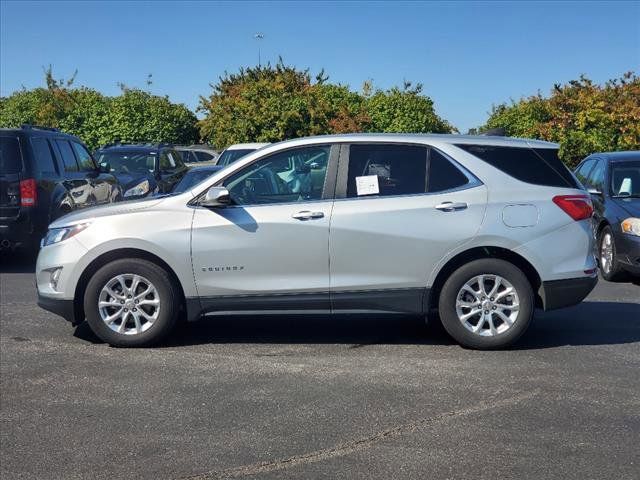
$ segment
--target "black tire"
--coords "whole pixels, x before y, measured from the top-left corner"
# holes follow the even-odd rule
[[[114,261],[102,267],[92,276],[85,291],[84,302],[84,309],[87,321],[91,329],[100,339],[113,346],[124,347],[135,347],[150,346],[156,344],[165,338],[174,328],[177,322],[181,300],[179,290],[169,274],[160,266],[146,260],[133,258]],[[112,330],[101,318],[98,306],[100,293],[107,283],[119,275],[127,275],[129,274],[138,275],[145,278],[153,284],[159,296],[159,311],[156,319],[147,329],[139,333],[129,335]]]
[[[498,259],[478,259],[462,266],[452,273],[445,283],[440,293],[439,300],[439,312],[442,324],[450,336],[460,344],[466,347],[480,350],[504,348],[514,343],[527,329],[531,322],[535,306],[532,286],[522,271],[510,262]],[[459,318],[456,309],[456,303],[458,295],[464,285],[478,275],[498,275],[511,284],[516,291],[519,301],[519,309],[511,326],[504,331],[491,336],[483,336],[467,329]],[[498,318],[495,323],[502,322]],[[471,317],[471,322],[477,317]]]
[[[625,274],[620,264],[617,259],[617,255],[615,247],[615,242],[612,229],[607,224],[601,231],[598,236],[598,261],[600,268],[601,275],[605,280],[613,282],[623,280],[625,275]],[[610,240],[611,256],[610,265],[607,263],[603,264],[604,246],[607,237],[608,235]]]

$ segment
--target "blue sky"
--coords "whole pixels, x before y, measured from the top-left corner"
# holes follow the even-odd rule
[[[43,67],[52,64],[57,77],[68,77],[78,68],[77,83],[95,88],[106,94],[118,94],[117,82],[144,88],[147,73],[153,73],[152,93],[162,94],[195,110],[199,95],[207,94],[221,73],[257,63],[258,43],[252,36],[259,31],[266,36],[260,43],[263,61],[276,61],[280,54],[285,62],[317,72],[324,66],[332,81],[344,83],[359,91],[364,80],[371,79],[377,87],[386,88],[407,80],[424,83],[424,91],[434,100],[437,112],[463,131],[483,123],[492,104],[538,92],[548,93],[554,84],[576,78],[583,73],[600,83],[630,70],[640,71],[640,2],[343,2],[233,3],[156,1],[152,2],[0,2],[0,95],[6,96],[23,85],[29,89],[43,84]]]

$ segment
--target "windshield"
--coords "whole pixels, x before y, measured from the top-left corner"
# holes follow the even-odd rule
[[[217,165],[222,166],[226,166],[236,161],[242,157],[256,150],[253,149],[235,149],[233,150],[225,150],[220,156],[218,160]]]
[[[630,161],[614,162],[611,167],[611,191],[613,196],[620,197],[640,197],[640,160],[634,160]]]
[[[155,169],[155,163],[157,155],[153,152],[122,151],[116,152],[99,152],[98,163],[109,163],[111,168],[111,172],[117,173],[142,173],[153,172]]]
[[[12,174],[19,173],[22,169],[22,164],[18,141],[16,138],[8,137],[2,136],[4,137],[0,137],[0,175],[7,174]]]
[[[193,188],[197,184],[214,174],[219,169],[205,169],[201,170],[195,169],[186,173],[184,177],[181,180],[175,187],[172,193],[182,193]]]

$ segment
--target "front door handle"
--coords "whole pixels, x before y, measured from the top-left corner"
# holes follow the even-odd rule
[[[462,210],[466,209],[468,207],[467,203],[461,202],[444,202],[434,207],[434,208],[441,211],[446,212],[450,212]]]
[[[292,218],[300,220],[306,220],[323,218],[325,213],[321,212],[315,212],[304,210],[306,211],[302,211],[292,214]]]

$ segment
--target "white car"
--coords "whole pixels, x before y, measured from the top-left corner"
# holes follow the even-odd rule
[[[504,347],[518,339],[530,324],[535,308],[553,309],[579,303],[598,282],[592,246],[592,202],[571,172],[557,158],[557,145],[540,141],[479,136],[435,135],[358,134],[306,138],[270,145],[248,155],[186,191],[176,195],[95,208],[65,216],[52,224],[42,244],[36,267],[39,304],[76,324],[86,319],[97,336],[113,345],[138,346],[156,343],[169,334],[180,317],[190,320],[236,313],[362,313],[381,312],[423,315],[436,309],[448,333],[462,345],[480,349]]]

